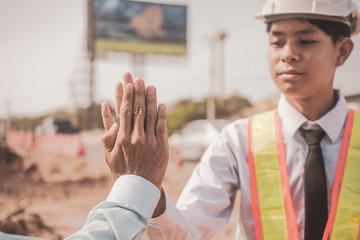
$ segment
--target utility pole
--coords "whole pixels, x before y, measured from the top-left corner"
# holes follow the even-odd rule
[[[215,42],[213,38],[211,36],[209,45],[210,47],[210,54],[211,52],[210,61],[210,94],[207,100],[206,118],[210,120],[212,120],[216,118],[216,106],[215,102],[216,96],[215,90],[216,80],[216,72],[215,65],[216,67],[215,61],[216,55],[214,50]]]
[[[222,106],[224,105],[225,89],[225,58],[224,41],[226,37],[226,33],[224,31],[220,31],[217,35],[218,49],[219,50],[218,67],[219,87],[219,92],[220,102]]]
[[[95,101],[94,93],[95,91],[95,76],[94,72],[95,66],[95,40],[96,36],[95,31],[95,19],[93,15],[93,1],[91,0],[87,0],[87,48],[89,64],[90,64],[89,71],[89,104],[90,104],[88,109],[89,119],[89,125],[90,129],[92,129],[96,128],[97,124],[96,108]]]
[[[207,100],[207,108],[206,115],[207,119],[216,119],[216,98],[219,97],[220,101],[219,105],[224,106],[225,89],[225,62],[224,39],[226,38],[226,34],[224,31],[220,31],[214,36],[210,36],[210,50],[211,54],[210,61],[211,61],[210,66],[210,95]],[[216,86],[218,86],[218,91],[216,91]]]

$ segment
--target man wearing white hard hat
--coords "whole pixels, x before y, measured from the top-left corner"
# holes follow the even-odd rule
[[[232,211],[237,190],[241,192],[241,202],[237,232],[237,239],[360,239],[360,113],[348,108],[344,97],[340,91],[333,88],[335,70],[346,62],[354,46],[350,37],[360,32],[359,11],[352,0],[268,0],[256,18],[265,20],[269,37],[268,58],[272,78],[282,94],[276,110],[256,115],[246,119],[240,119],[228,125],[206,151],[175,206],[161,186],[166,169],[168,154],[165,106],[161,105],[157,109],[155,87],[146,87],[141,79],[134,81],[129,73],[124,75],[125,89],[120,83],[116,87],[116,111],[118,123],[113,123],[107,103],[103,105],[103,120],[107,132],[103,138],[107,162],[116,181],[110,195],[113,203],[102,204],[102,215],[92,212],[85,227],[77,234],[92,239],[92,234],[113,231],[115,239],[125,239],[117,229],[124,225],[125,214],[121,214],[119,205],[127,206],[131,210],[126,214],[131,220],[127,231],[133,238],[168,239],[210,239],[225,227]],[[151,203],[142,203],[148,207],[147,215],[143,215],[136,204],[140,198],[152,199]],[[131,197],[135,189],[147,189],[148,185],[156,187],[142,195],[143,191],[139,190],[136,197]],[[132,193],[126,197],[128,184],[132,186]],[[96,231],[96,226],[100,221],[103,227]],[[148,214],[154,210],[151,220]]]

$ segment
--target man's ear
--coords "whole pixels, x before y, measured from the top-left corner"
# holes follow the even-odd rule
[[[354,45],[353,41],[350,38],[346,37],[341,39],[340,39],[337,44],[337,53],[336,66],[342,66],[350,55],[353,49]]]

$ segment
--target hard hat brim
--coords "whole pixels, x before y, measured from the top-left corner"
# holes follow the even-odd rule
[[[264,14],[259,14],[255,16],[255,19],[263,19],[265,23],[269,23],[293,18],[298,18],[313,19],[329,21],[338,22],[343,23],[349,26],[352,30],[352,35],[357,35],[360,31],[360,16],[359,12],[356,10],[352,12],[354,19],[355,17],[355,22],[353,23],[349,21],[349,19],[343,16],[335,16],[337,15],[330,16],[326,14],[303,13],[299,12],[274,13]],[[355,26],[352,25],[355,24]]]

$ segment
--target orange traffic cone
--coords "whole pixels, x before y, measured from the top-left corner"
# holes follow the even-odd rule
[[[174,152],[174,160],[177,168],[180,169],[182,166],[183,162],[181,156],[181,151],[178,149],[177,148]]]

